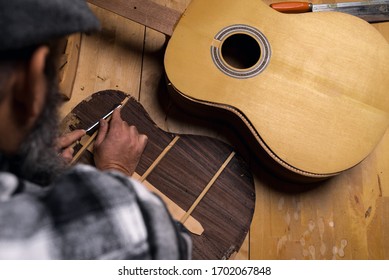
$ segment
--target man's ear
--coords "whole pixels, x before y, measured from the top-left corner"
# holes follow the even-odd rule
[[[25,118],[23,121],[27,124],[34,123],[43,108],[47,92],[47,82],[45,72],[46,58],[49,52],[49,48],[46,46],[39,46],[33,53],[28,63],[23,66],[23,80],[20,86],[14,96],[17,106],[21,106],[17,109],[23,109]]]

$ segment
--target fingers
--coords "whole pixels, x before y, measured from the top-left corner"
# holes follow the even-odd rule
[[[93,145],[98,146],[104,141],[108,132],[108,121],[104,119],[100,120],[100,123],[97,138],[96,136],[95,144]]]
[[[144,134],[140,134],[136,126],[130,125],[126,122],[122,120],[120,113],[120,109],[116,109],[113,113],[110,123],[104,122],[100,127],[99,134],[95,141],[94,160],[97,168],[101,170],[107,170],[114,169],[130,176],[133,174],[148,141],[148,137]]]
[[[143,149],[142,150],[144,149],[147,144],[148,140],[148,139],[147,135],[143,134],[139,134],[138,141],[139,139],[139,143],[141,143]]]
[[[75,130],[69,133],[67,133],[61,136],[57,139],[57,148],[60,149],[66,148],[73,144],[75,142],[86,134],[85,130],[79,129],[77,130]]]
[[[149,138],[145,135],[140,133],[139,132],[136,126],[132,125],[130,126],[125,123],[127,127],[128,131],[129,143],[132,138],[134,142],[134,146],[135,146],[143,150],[147,143],[148,139]]]
[[[112,118],[110,124],[112,128],[115,128],[115,126],[120,125],[124,122],[123,121],[121,117],[121,107],[120,107],[116,109],[115,109],[112,115]]]
[[[62,157],[62,158],[66,163],[70,163],[73,157],[73,155],[74,149],[70,146],[86,134],[85,130],[79,129],[73,131],[69,133],[67,133],[61,136],[57,139],[56,147],[59,152],[58,155]]]
[[[70,163],[72,161],[73,157],[74,149],[70,147],[69,147],[65,149],[60,153],[62,154],[60,154],[62,158],[66,163]]]

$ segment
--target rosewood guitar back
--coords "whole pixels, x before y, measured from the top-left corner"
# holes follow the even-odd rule
[[[249,230],[255,206],[255,193],[253,179],[248,167],[239,155],[236,154],[221,173],[191,215],[203,225],[204,231],[200,236],[193,235],[194,246],[193,259],[227,259],[240,248]],[[233,151],[232,147],[218,140],[208,137],[192,135],[180,135],[178,140],[147,178],[147,181],[172,200],[183,209],[187,211]],[[139,175],[143,175],[177,135],[166,132],[158,128],[141,105],[135,99],[131,98],[121,109],[122,118],[131,125],[135,125],[140,132],[148,135],[148,143],[136,171]],[[127,95],[119,91],[108,90],[96,93],[76,106],[64,120],[62,126],[64,132],[78,128],[86,128],[100,118],[123,100]],[[79,160],[84,163],[93,164],[93,156],[88,150]]]

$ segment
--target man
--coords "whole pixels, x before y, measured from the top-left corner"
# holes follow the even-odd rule
[[[75,32],[86,32],[98,29],[99,23],[83,0],[0,0],[0,259],[180,259],[191,258],[191,241],[183,226],[172,219],[160,199],[146,190],[141,184],[130,178],[147,143],[147,137],[138,133],[137,128],[128,126],[121,118],[120,109],[115,111],[110,123],[102,119],[96,140],[94,158],[98,169],[83,165],[69,167],[64,163],[72,158],[70,144],[85,134],[84,130],[78,130],[57,140],[57,110],[59,103],[56,76],[56,63],[60,38]]]

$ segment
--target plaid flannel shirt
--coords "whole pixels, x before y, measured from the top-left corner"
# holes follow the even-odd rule
[[[25,181],[20,180],[13,174],[0,171],[0,259],[188,259],[191,255],[191,240],[189,235],[182,225],[172,219],[161,199],[144,188],[140,183],[117,172],[101,172],[90,166],[78,165],[69,170],[48,187],[41,187]]]

